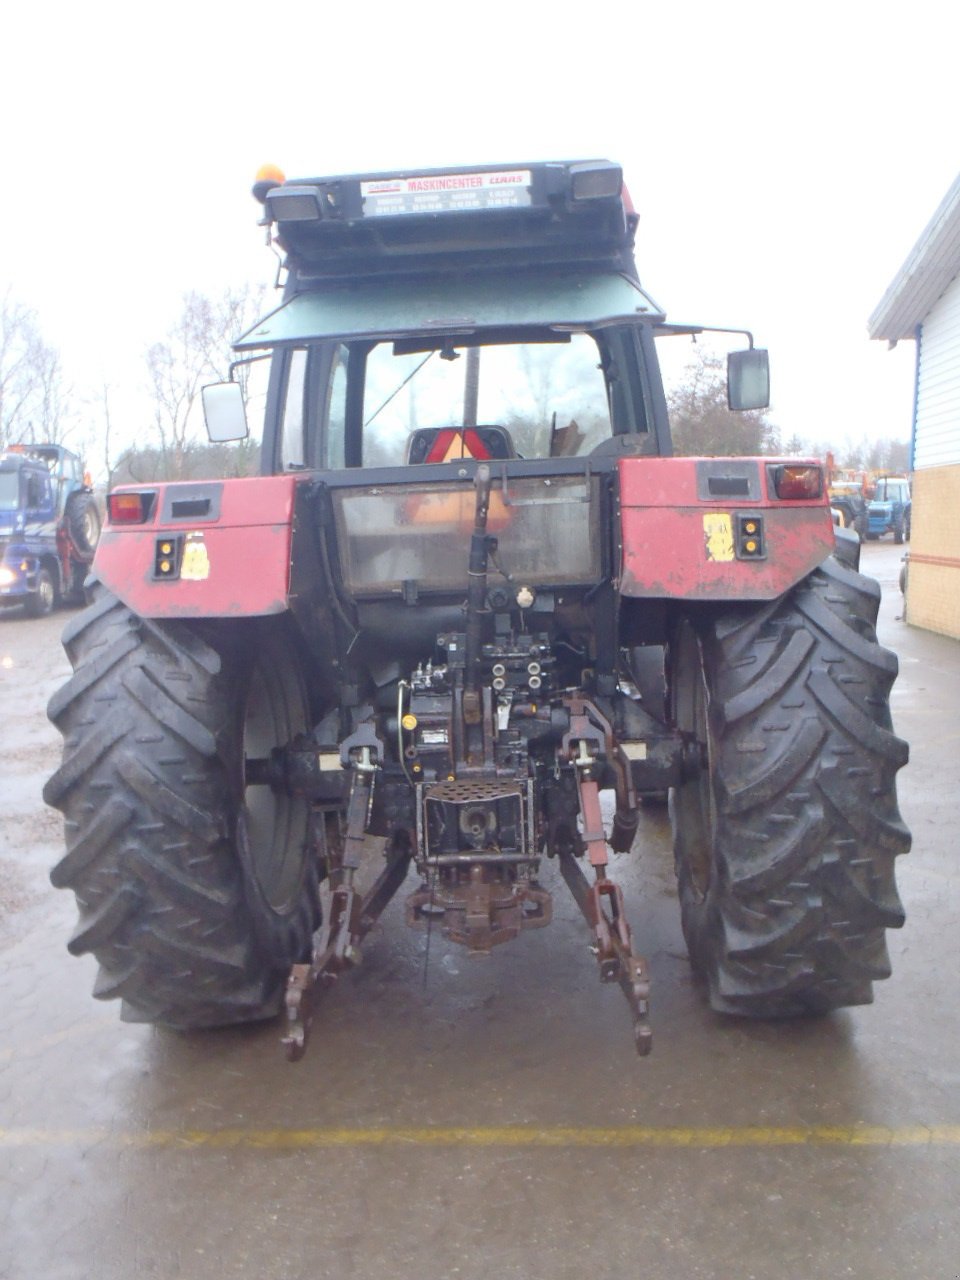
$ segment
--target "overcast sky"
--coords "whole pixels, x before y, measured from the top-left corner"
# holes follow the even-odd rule
[[[0,287],[34,309],[77,385],[90,392],[106,381],[117,388],[127,431],[143,439],[150,425],[143,403],[143,351],[175,320],[183,291],[272,281],[276,270],[248,190],[258,165],[273,161],[290,177],[385,168],[600,156],[621,161],[640,220],[636,254],[642,282],[673,320],[750,327],[772,354],[774,419],[788,437],[909,436],[914,343],[890,351],[866,336],[866,320],[960,169],[956,6],[943,3],[645,3],[513,3],[380,5],[171,3],[147,7],[90,2],[82,6],[9,6],[2,25]]]

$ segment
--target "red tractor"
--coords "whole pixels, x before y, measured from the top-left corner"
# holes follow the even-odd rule
[[[885,928],[902,924],[893,862],[911,843],[897,808],[895,777],[908,749],[892,730],[888,699],[898,660],[876,641],[879,586],[859,573],[857,535],[832,526],[822,465],[813,459],[674,457],[654,338],[698,328],[672,325],[638,282],[632,250],[636,220],[616,164],[589,161],[287,180],[268,174],[254,187],[288,272],[282,303],[236,344],[242,359],[268,352],[272,362],[259,478],[115,489],[95,561],[96,601],[64,633],[74,674],[48,708],[64,737],[64,757],[44,796],[65,815],[67,850],[51,878],[76,892],[81,918],[68,948],[98,957],[97,997],[121,997],[124,1018],[189,1029],[265,1018],[285,1008],[287,1053],[301,1054],[317,989],[356,962],[364,935],[408,876],[407,920],[481,953],[551,921],[551,896],[538,879],[543,859],[555,858],[587,921],[602,978],[624,988],[641,1052],[650,1049],[648,965],[636,951],[608,854],[632,848],[641,798],[669,793],[683,926],[693,966],[717,1011],[762,1018],[804,1015],[871,1001],[872,981],[889,975]],[[730,407],[762,408],[768,401],[767,356],[750,342],[727,360]],[[239,386],[207,388],[208,430],[219,441],[245,434]],[[357,871],[379,836],[383,868],[362,891]]]

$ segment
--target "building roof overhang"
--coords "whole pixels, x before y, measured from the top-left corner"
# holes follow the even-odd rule
[[[917,328],[960,272],[960,174],[948,192],[868,320],[869,337],[873,339],[885,339],[891,342],[915,337]]]

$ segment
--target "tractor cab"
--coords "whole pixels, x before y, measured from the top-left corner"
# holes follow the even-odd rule
[[[457,459],[413,443],[418,432],[490,426],[502,430],[510,459],[561,461],[561,471],[571,459],[623,455],[667,456],[670,452],[667,419],[653,339],[666,330],[663,311],[640,285],[632,253],[637,220],[618,165],[603,160],[279,181],[279,176],[260,180],[253,190],[264,203],[264,222],[286,257],[287,280],[282,304],[235,344],[242,354],[272,348],[274,361],[262,456],[264,471],[372,469]],[[741,407],[756,407],[756,388],[746,387],[765,352],[733,352],[731,394]],[[246,434],[240,419],[216,438]],[[461,437],[458,448],[466,459],[479,455]]]
[[[27,522],[51,521],[54,516],[55,492],[50,473],[44,462],[35,456],[15,447],[0,455],[0,530],[22,530]]]

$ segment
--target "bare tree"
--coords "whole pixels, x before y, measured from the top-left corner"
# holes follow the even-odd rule
[[[101,388],[99,403],[102,425],[99,435],[102,451],[104,472],[108,489],[113,485],[114,458],[112,452],[113,442],[113,421],[110,401],[111,389],[108,383],[104,382]]]
[[[10,443],[47,441],[60,442],[69,429],[68,396],[65,386],[59,352],[43,340],[35,312],[14,300],[8,290],[0,303],[0,448]]]
[[[226,379],[232,357],[230,344],[256,317],[261,305],[263,289],[245,288],[225,291],[215,299],[193,291],[184,295],[182,312],[163,340],[152,345],[146,353],[149,386],[153,401],[158,450],[161,456],[161,478],[181,479],[189,474],[188,455],[198,442],[195,412],[201,387],[209,382]]]
[[[782,444],[783,454],[790,456],[798,456],[810,454],[810,447],[806,440],[797,433],[792,433]]]
[[[767,454],[780,451],[780,432],[769,420],[764,411],[731,411],[727,405],[724,361],[698,347],[695,357],[688,365],[684,379],[668,396],[674,451],[680,455],[733,456]]]

